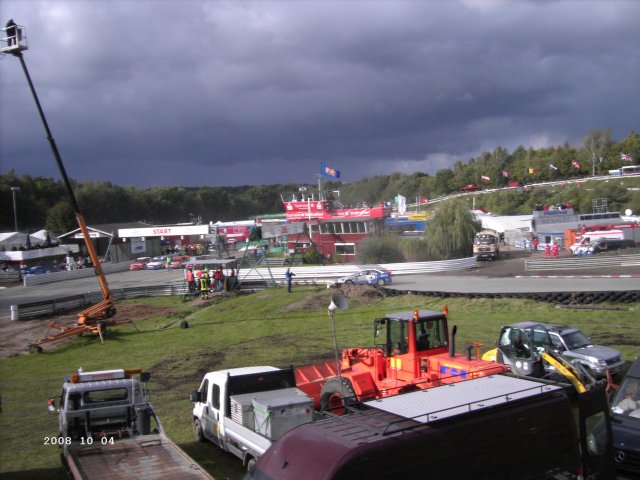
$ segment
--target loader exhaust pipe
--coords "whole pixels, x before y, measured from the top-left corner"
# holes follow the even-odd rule
[[[454,358],[455,356],[455,338],[457,331],[457,325],[454,325],[451,332],[451,336],[449,348],[449,354],[450,358]]]

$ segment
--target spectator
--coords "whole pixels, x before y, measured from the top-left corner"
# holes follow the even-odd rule
[[[292,272],[291,272],[290,268],[287,268],[285,275],[287,283],[288,294],[289,293],[291,293],[292,279],[293,275],[294,276],[296,275]]]
[[[188,284],[189,293],[191,294],[195,293],[196,288],[195,275],[194,277],[193,269],[188,269],[186,273],[186,280]]]

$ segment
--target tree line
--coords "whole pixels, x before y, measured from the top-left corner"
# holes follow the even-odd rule
[[[351,184],[334,181],[324,183],[324,190],[340,190],[340,203],[351,205],[362,203],[375,204],[381,201],[392,201],[396,195],[403,194],[411,204],[417,198],[431,199],[456,192],[468,184],[489,188],[504,186],[510,182],[531,183],[603,174],[630,162],[622,157],[627,155],[634,164],[640,164],[640,134],[632,132],[622,140],[613,141],[609,130],[594,131],[585,136],[582,147],[566,145],[538,149],[519,147],[512,152],[500,146],[464,163],[459,159],[451,168],[439,169],[434,176],[419,172],[409,175],[398,173],[364,178]],[[79,182],[71,181],[81,209],[87,222],[93,225],[142,221],[152,224],[169,224],[187,222],[231,221],[266,214],[284,213],[280,194],[296,192],[300,185],[288,184],[230,187],[156,187],[152,188],[122,187],[103,181]],[[11,186],[21,187],[15,195],[19,230],[26,232],[44,228],[56,235],[75,229],[76,221],[62,180],[26,175],[18,176],[13,169],[0,176],[0,194],[3,198],[0,207],[0,231],[12,231],[14,226]],[[571,202],[579,212],[591,212],[592,198],[609,198],[609,210],[631,209],[640,213],[640,195],[619,182],[590,182],[589,190],[578,185],[566,188],[554,187],[551,191],[515,189],[477,197],[475,206],[497,213],[530,213],[536,204]],[[315,184],[307,184],[309,191],[316,189]]]

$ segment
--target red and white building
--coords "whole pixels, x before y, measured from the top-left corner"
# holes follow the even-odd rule
[[[362,240],[371,235],[381,234],[384,229],[384,219],[390,216],[391,209],[381,204],[374,207],[365,206],[353,208],[333,208],[333,202],[325,200],[315,200],[311,198],[303,201],[283,201],[285,209],[287,223],[306,223],[312,242],[323,256],[330,257],[336,254],[341,256],[344,261],[351,261],[355,260],[358,245]],[[288,235],[288,247],[291,252],[295,248],[306,250],[310,244],[309,237],[305,234]]]

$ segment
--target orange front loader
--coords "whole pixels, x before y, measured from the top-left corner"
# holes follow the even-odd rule
[[[351,348],[345,349],[339,362],[331,361],[321,364],[301,367],[295,370],[297,387],[314,399],[316,408],[325,409],[339,409],[346,403],[384,397],[489,375],[505,373],[509,367],[480,359],[479,344],[471,343],[465,344],[465,354],[455,354],[455,342],[456,326],[449,335],[446,308],[444,312],[425,310],[408,311],[391,314],[374,320],[374,348]],[[477,349],[476,358],[472,358],[472,349]]]

